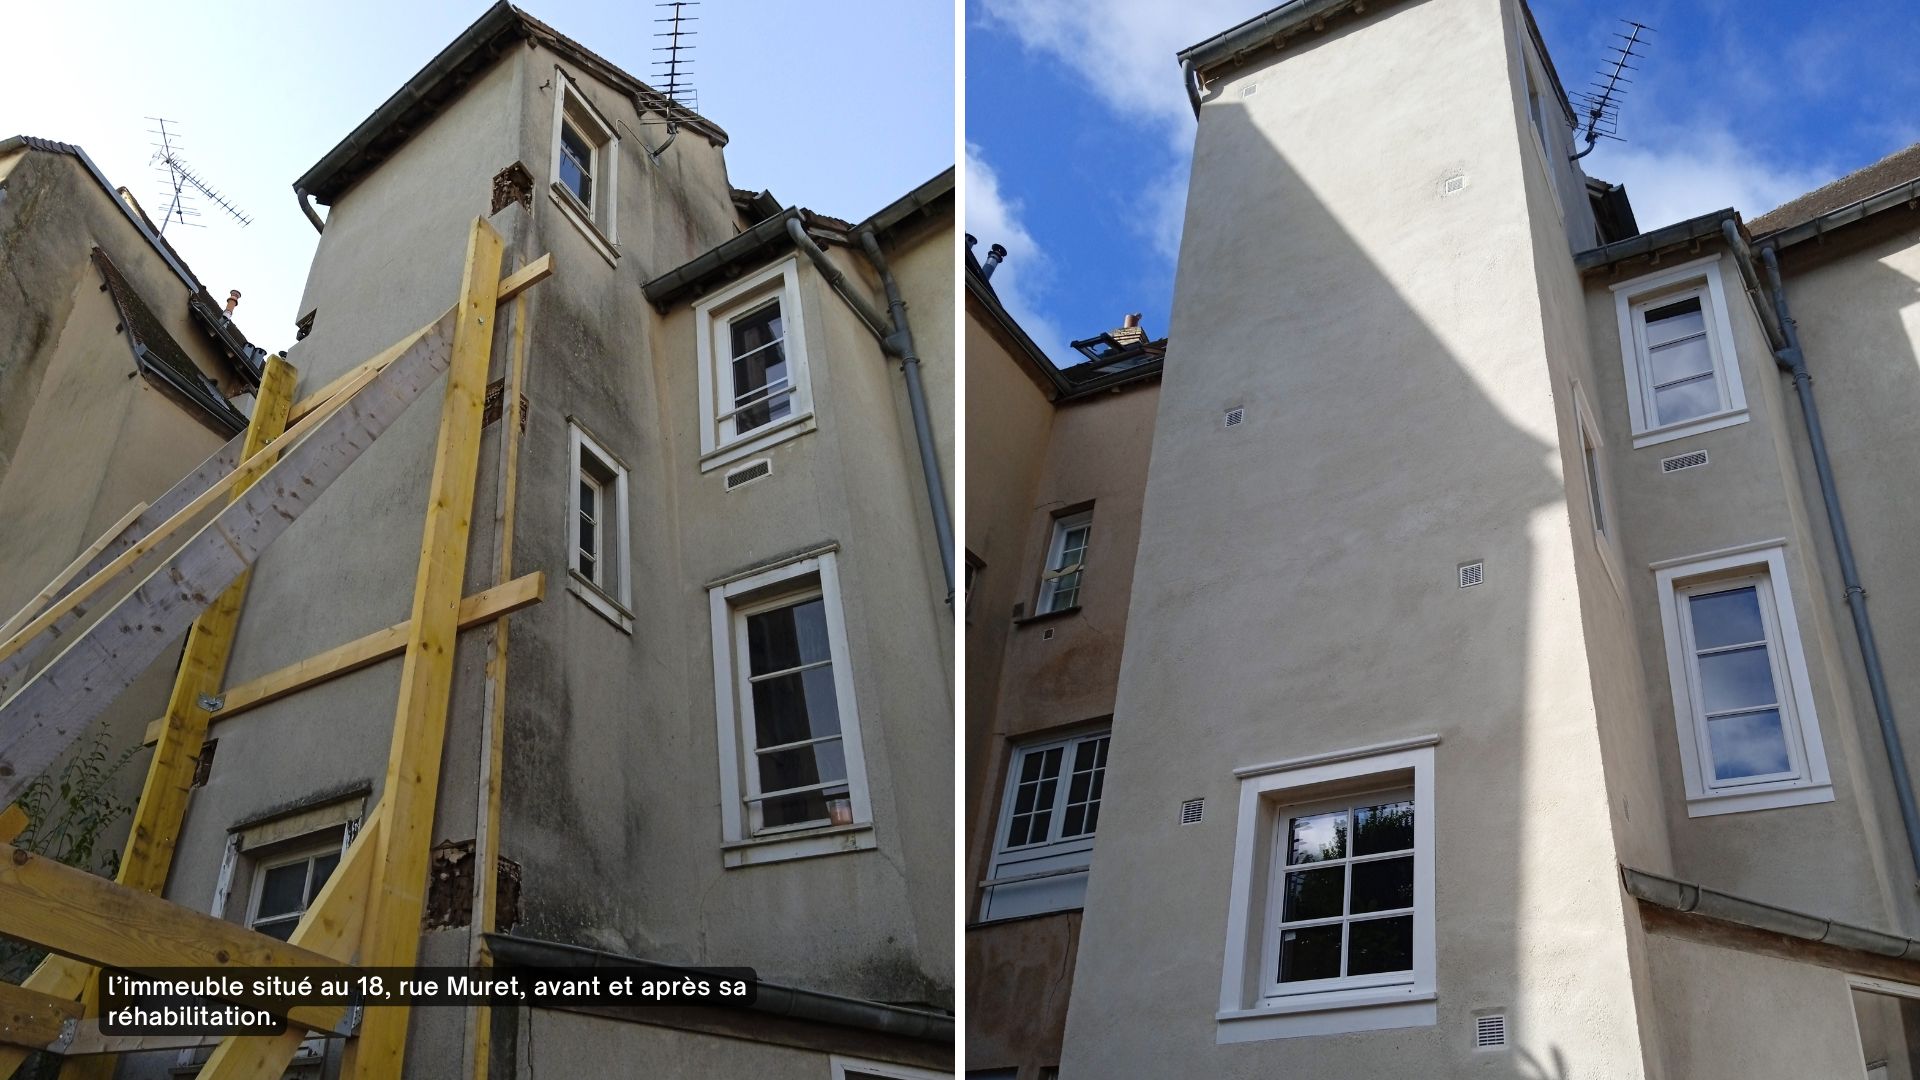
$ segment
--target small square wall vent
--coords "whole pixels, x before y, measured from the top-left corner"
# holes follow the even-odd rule
[[[1704,466],[1709,463],[1708,453],[1704,449],[1662,459],[1661,464],[1661,470],[1664,474]]]
[[[760,459],[733,470],[725,474],[724,483],[725,490],[730,491],[755,480],[771,476],[771,465],[769,459]]]
[[[1448,195],[1457,194],[1467,186],[1467,176],[1462,174],[1446,178],[1443,182],[1442,195]]]
[[[1197,798],[1184,801],[1181,808],[1180,823],[1184,825],[1191,825],[1200,823],[1203,819],[1204,811],[1204,799]]]
[[[1474,1020],[1473,1038],[1475,1050],[1490,1050],[1504,1048],[1507,1044],[1506,1017],[1502,1014],[1478,1016]]]
[[[1244,408],[1235,408],[1226,411],[1224,415],[1224,427],[1229,429],[1239,426],[1244,423],[1245,416]]]
[[[1461,589],[1480,585],[1483,581],[1483,563],[1479,561],[1463,564],[1458,567],[1458,582]]]

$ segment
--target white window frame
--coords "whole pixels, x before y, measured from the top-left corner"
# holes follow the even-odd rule
[[[611,123],[598,111],[564,70],[555,66],[553,82],[555,87],[550,154],[550,198],[562,215],[574,225],[609,265],[618,262],[617,229],[619,140]],[[591,202],[583,202],[561,181],[561,132],[563,123],[570,123],[593,147]]]
[[[744,278],[729,287],[700,300],[694,307],[701,413],[701,472],[708,472],[815,429],[805,323],[800,295],[798,259],[790,256]],[[742,433],[735,433],[731,420],[722,416],[732,405],[730,321],[751,312],[775,297],[781,306],[791,406],[788,416]]]
[[[1581,386],[1576,380],[1572,385],[1576,440],[1583,489],[1587,493],[1594,545],[1617,592],[1624,594],[1624,584],[1619,566],[1617,513],[1613,499],[1604,438]]]
[[[309,863],[308,878],[303,885],[301,910],[294,918],[295,927],[313,905],[306,897],[306,889],[311,886],[311,864],[313,860],[331,854],[340,856],[332,873],[339,873],[353,834],[348,830],[344,836],[328,837],[322,834],[274,854],[256,857],[251,868],[250,892],[242,925],[253,930],[259,918],[258,907],[262,897],[265,879],[269,870],[301,862]],[[274,921],[284,921],[285,916],[273,916]]]
[[[830,1055],[830,1080],[848,1080],[849,1072],[886,1078],[890,1080],[954,1080],[954,1074],[905,1065],[853,1058],[838,1054]]]
[[[1704,555],[1654,564],[1689,817],[1698,817],[1830,802],[1834,795],[1813,699],[1802,639],[1790,589],[1784,540],[1774,540]],[[1690,593],[1718,591],[1756,583],[1782,722],[1795,768],[1792,775],[1768,781],[1718,782],[1714,781],[1704,717],[1698,707],[1698,675],[1693,661],[1690,621],[1680,601]]]
[[[1004,776],[1000,812],[996,819],[987,879],[981,886],[980,917],[982,921],[1081,908],[1098,827],[1069,838],[1059,837],[1070,801],[1074,762],[1080,745],[1104,742],[1110,762],[1112,729],[1105,725],[1012,747]],[[1046,840],[1008,848],[1007,831],[1013,816],[1025,761],[1054,749],[1061,750],[1061,770],[1056,778]],[[1017,898],[1021,885],[1050,887],[1055,899],[1034,905],[1020,905]],[[1016,910],[1011,914],[994,914],[995,899]],[[1101,801],[1104,805],[1106,764],[1101,762],[1102,786]],[[1000,889],[1010,890],[1003,899]]]
[[[569,475],[567,506],[568,591],[626,633],[633,633],[628,468],[587,432],[576,418],[569,416]],[[589,460],[612,479],[596,481],[602,493],[599,521],[599,549],[594,576],[581,570],[579,531],[581,512],[579,489],[582,477],[590,475],[585,467]]]
[[[1439,736],[1428,736],[1237,769],[1240,798],[1216,1038],[1219,1044],[1437,1024],[1434,861],[1435,849],[1434,757]],[[1414,927],[1414,971],[1383,986],[1372,976],[1274,993],[1266,964],[1280,916],[1276,852],[1288,810],[1367,792],[1386,792],[1411,789],[1415,806]]]
[[[876,847],[861,735],[835,552],[823,550],[718,582],[709,587],[721,793],[723,864],[731,868]],[[852,822],[753,833],[747,802],[757,787],[757,773],[748,766],[754,743],[748,663],[744,644],[746,616],[816,595],[822,598],[832,664]]]
[[[1740,424],[1749,419],[1719,256],[1715,254],[1613,286],[1624,376],[1636,449]],[[1720,408],[1707,414],[1664,426],[1657,422],[1645,336],[1644,313],[1698,294],[1715,376],[1720,393]]]
[[[1091,527],[1094,512],[1092,506],[1082,510],[1052,517],[1048,543],[1041,570],[1041,577],[1034,607],[1035,616],[1077,609],[1082,606],[1081,597],[1085,589],[1085,575],[1088,554],[1091,550]],[[1056,563],[1063,557],[1065,540],[1069,532],[1083,526],[1087,528],[1087,539],[1079,562],[1070,567],[1055,567]],[[1054,606],[1059,578],[1069,572],[1078,572],[1074,603],[1062,606]]]

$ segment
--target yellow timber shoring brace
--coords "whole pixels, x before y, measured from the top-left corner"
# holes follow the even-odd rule
[[[493,928],[507,615],[544,598],[543,574],[510,579],[520,391],[525,383],[524,291],[553,274],[551,255],[501,277],[504,242],[484,219],[474,220],[459,299],[451,315],[452,345],[410,619],[225,692],[250,690],[249,708],[397,655],[404,657],[390,757],[380,800],[287,943],[161,899],[190,793],[192,769],[212,721],[229,719],[202,706],[221,686],[248,580],[245,570],[195,619],[165,714],[148,728],[155,749],[117,882],[111,882],[10,846],[27,824],[19,806],[0,809],[0,932],[54,953],[18,988],[0,982],[0,1080],[6,1080],[34,1049],[62,1050],[91,1023],[86,1055],[65,1060],[62,1080],[110,1076],[117,1052],[156,1047],[166,1041],[98,1037],[94,991],[99,967],[411,966],[417,958],[456,640],[461,629],[491,624],[476,873],[474,962],[487,964],[482,934]],[[388,368],[426,344],[431,325],[296,402],[292,366],[272,359],[235,469],[146,536],[122,537],[141,507],[110,530],[63,577],[103,550],[152,550],[220,493],[237,502],[273,464],[281,446],[293,446]],[[342,1077],[397,1079],[405,1059],[408,1010],[400,1005],[365,1010],[357,1032],[344,1032],[345,1009],[318,1006],[291,1010],[283,1037],[227,1037],[199,1073],[202,1080],[278,1080],[311,1030],[347,1035]],[[471,597],[462,595],[497,308],[517,298],[504,406],[495,585]],[[124,555],[64,595],[58,580],[12,621],[0,652],[17,653],[33,634],[85,610],[79,603],[141,558]],[[466,1065],[485,1076],[488,1018],[482,1006],[469,1025]]]

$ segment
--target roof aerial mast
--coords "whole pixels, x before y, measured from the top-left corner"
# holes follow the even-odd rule
[[[1629,58],[1644,58],[1645,52],[1635,50],[1650,43],[1646,39],[1655,29],[1636,21],[1622,19],[1629,31],[1610,35],[1618,40],[1609,47],[1609,52],[1589,90],[1572,98],[1585,117],[1585,149],[1570,156],[1570,160],[1578,160],[1591,153],[1601,138],[1623,141],[1618,133],[1619,104],[1632,80],[1625,77],[1624,72],[1638,70],[1638,66],[1628,63]]]
[[[653,21],[668,27],[652,36],[667,39],[667,43],[652,50],[667,54],[653,61],[657,91],[665,101],[659,108],[667,134],[666,140],[649,154],[656,162],[677,135],[681,120],[680,113],[698,109],[697,93],[692,85],[692,63],[690,54],[695,47],[685,40],[697,32],[685,28],[684,24],[699,20],[686,12],[687,8],[699,6],[699,0],[671,0],[655,5],[669,13]]]
[[[165,204],[158,230],[163,236],[168,224],[175,222],[202,227],[200,222],[187,220],[201,216],[200,211],[191,205],[194,197],[202,197],[238,221],[242,227],[249,225],[252,219],[194,172],[181,157],[183,146],[179,137],[177,124],[171,129],[172,121],[157,117],[147,117],[158,125],[149,131],[157,137],[149,164],[165,169],[161,182],[162,198]]]

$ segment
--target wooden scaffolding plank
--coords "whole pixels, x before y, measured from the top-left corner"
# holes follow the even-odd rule
[[[0,1042],[27,1049],[43,1049],[55,1044],[69,1034],[68,1025],[79,1020],[81,1007],[78,1002],[53,996],[12,984],[0,983]]]
[[[0,641],[4,641],[66,592],[68,586],[84,578],[83,572],[107,546],[129,529],[148,508],[148,503],[140,502],[85,549],[45,587],[13,616],[0,626]]]
[[[30,822],[24,809],[16,803],[0,812],[0,843],[11,844],[20,836]]]
[[[476,218],[471,232],[424,528],[389,762],[381,793],[387,816],[361,954],[364,965],[410,967],[417,957],[457,636],[457,612],[462,593],[477,475],[491,343],[495,330],[497,288],[504,243],[485,219]],[[405,1057],[409,1010],[399,1005],[368,1010],[358,1038],[348,1045],[341,1075],[358,1080],[398,1080]]]
[[[96,717],[133,679],[137,678],[198,615],[352,463],[447,366],[455,334],[445,322],[323,419],[302,441],[288,444],[281,457],[242,497],[232,502],[124,599],[92,625],[0,707],[0,801],[10,800]]]
[[[87,985],[88,978],[94,969],[91,965],[69,957],[56,954],[44,959],[31,975],[20,984],[23,988],[45,994],[58,999],[72,1002],[79,1008],[78,998]],[[4,1045],[4,1040],[0,1040],[0,1080],[12,1077],[32,1051],[18,1046]]]
[[[260,706],[404,653],[409,623],[401,622],[223,691],[220,710],[209,717],[216,725],[244,714]],[[462,599],[459,614],[459,628],[464,631],[486,624],[543,601],[545,593],[545,574],[537,571]],[[165,720],[156,718],[146,729],[145,742],[150,745],[157,742]]]
[[[0,845],[0,934],[33,943],[97,967],[112,967],[136,973],[172,968],[310,967],[339,970],[344,977],[351,969],[331,958],[186,908],[11,846]],[[347,1012],[343,1006],[310,1006],[289,1010],[287,1019],[318,1029],[337,1030]]]

